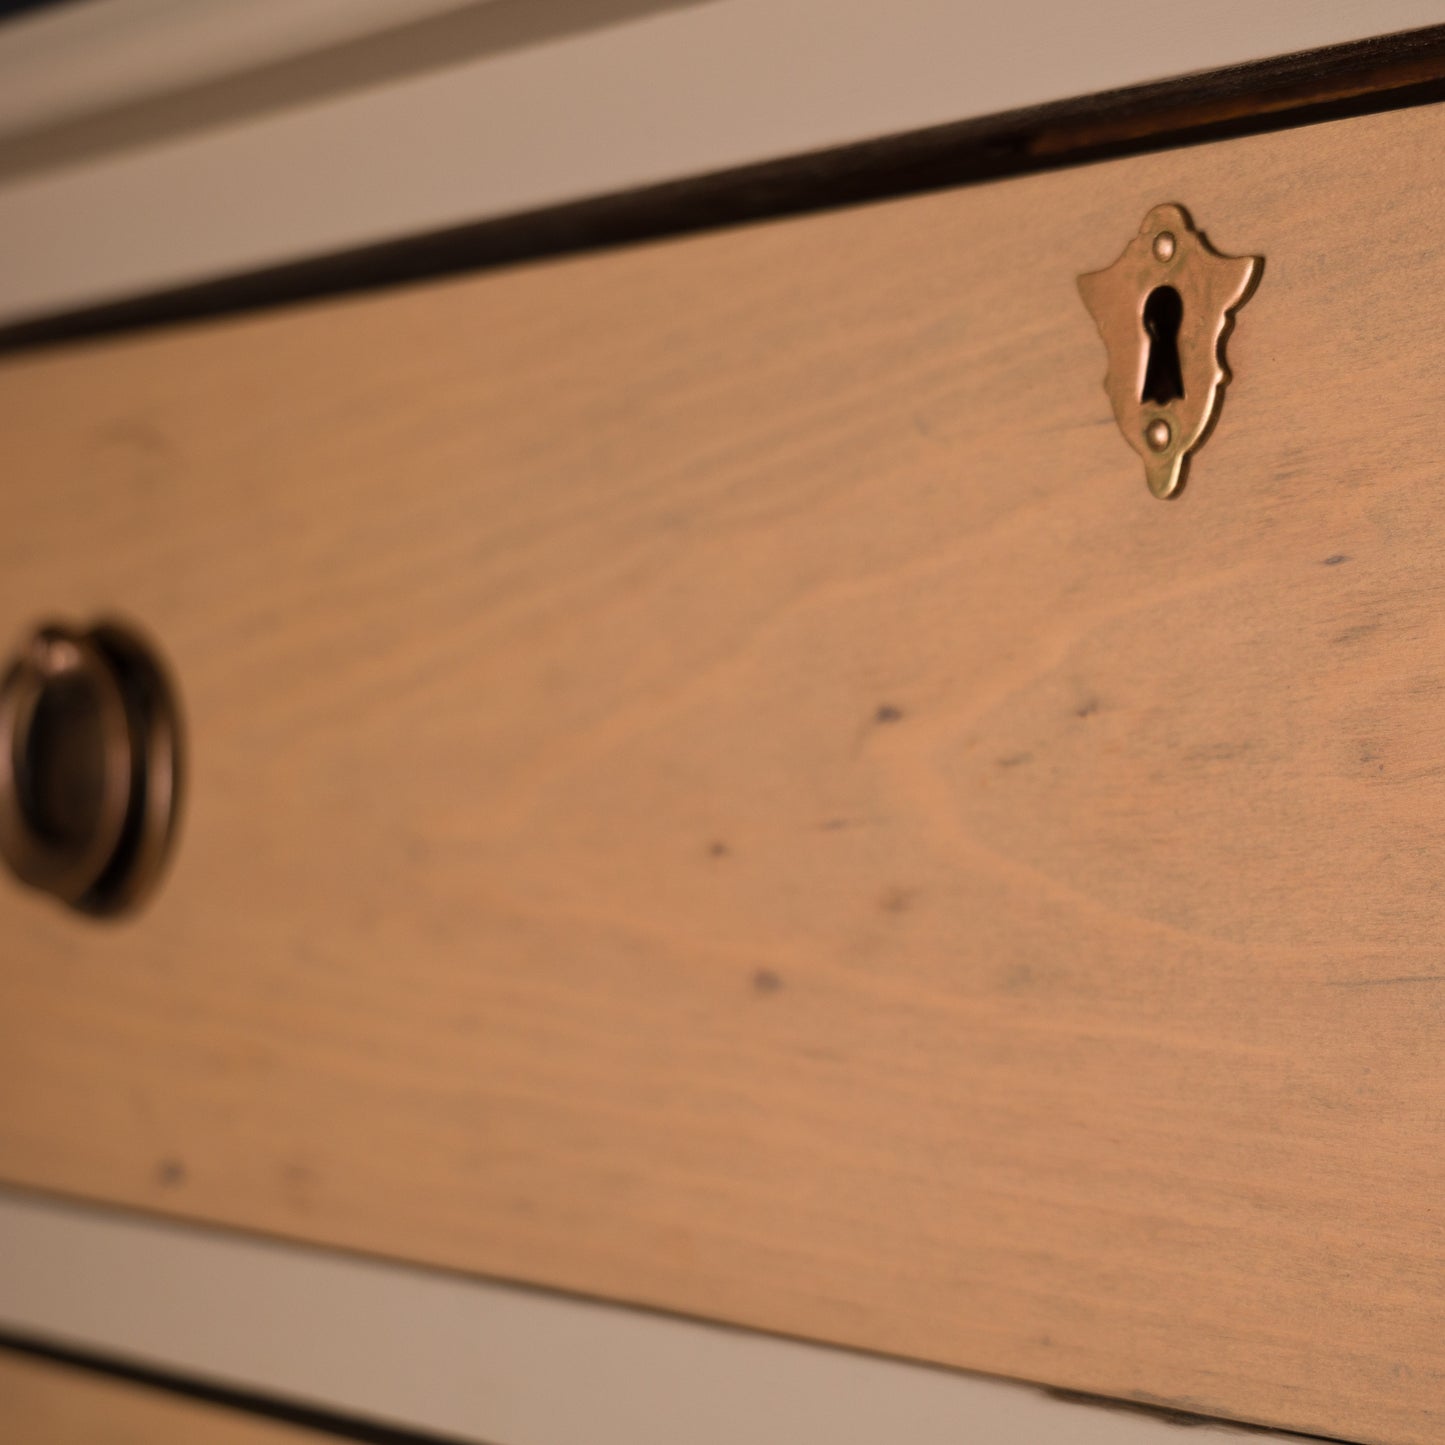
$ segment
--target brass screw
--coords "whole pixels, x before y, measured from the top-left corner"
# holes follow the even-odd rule
[[[74,643],[63,637],[42,631],[32,641],[31,656],[34,663],[46,672],[59,673],[80,666],[80,655]]]
[[[1153,253],[1156,259],[1161,262],[1168,262],[1174,257],[1176,250],[1176,238],[1171,232],[1163,231],[1156,235],[1153,242]]]
[[[1169,424],[1166,420],[1159,418],[1150,423],[1145,431],[1145,438],[1149,446],[1156,452],[1162,452],[1167,448],[1171,440],[1172,432]]]

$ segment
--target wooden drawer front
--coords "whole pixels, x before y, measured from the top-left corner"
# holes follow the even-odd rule
[[[4,1421],[5,1438],[31,1445],[198,1445],[321,1445],[332,1436],[166,1393],[161,1390],[23,1356],[0,1354],[0,1415]]]
[[[1438,1441],[1445,1426],[1445,1063],[1445,887],[1445,524],[1440,477],[1445,204],[1423,161],[1445,143],[1445,115],[1430,107],[10,361],[0,371],[6,525],[0,535],[0,633],[45,616],[120,611],[160,640],[182,684],[194,759],[180,851],[156,903],[134,921],[99,927],[14,888],[1,889],[0,1175],[10,1181],[1063,1385],[1372,1441]],[[1265,255],[1265,276],[1228,345],[1235,382],[1180,501],[1151,499],[1100,388],[1105,357],[1074,277],[1112,261],[1152,204],[1183,201],[1222,251]]]

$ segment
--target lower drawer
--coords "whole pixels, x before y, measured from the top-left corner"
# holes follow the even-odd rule
[[[1436,381],[1445,371],[1440,194],[1420,163],[1445,140],[1445,114],[1428,107],[8,361],[0,369],[0,629],[119,612],[157,641],[178,678],[193,761],[179,849],[158,896],[138,917],[100,925],[16,888],[1,893],[0,1176],[11,1182],[1082,1389],[1341,1436],[1424,1443],[1445,1430],[1441,925],[1445,925],[1445,626]],[[1151,498],[1100,387],[1105,357],[1074,278],[1111,262],[1152,205],[1182,201],[1224,252],[1265,256],[1265,276],[1227,344],[1236,381],[1180,499]]]
[[[148,1387],[29,1357],[0,1352],[0,1411],[6,1439],[30,1445],[210,1445],[323,1445],[331,1436],[201,1402]]]

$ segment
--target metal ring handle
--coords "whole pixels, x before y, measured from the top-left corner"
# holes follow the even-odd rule
[[[120,844],[131,796],[134,746],[128,714],[118,678],[104,655],[89,639],[61,626],[46,626],[37,631],[0,684],[0,854],[19,879],[76,905],[96,883]],[[98,777],[91,778],[92,815],[81,828],[58,827],[47,820],[36,794],[36,752],[47,724],[46,714],[66,695],[92,713]]]
[[[133,905],[155,880],[168,853],[178,809],[181,769],[179,713],[163,669],[133,632],[108,622],[84,632],[52,623],[33,632],[0,682],[0,858],[20,880],[91,914],[111,914]]]

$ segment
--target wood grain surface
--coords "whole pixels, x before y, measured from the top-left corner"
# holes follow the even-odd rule
[[[329,1436],[146,1387],[34,1358],[0,1352],[0,1413],[5,1438],[28,1445],[322,1445]]]
[[[1445,141],[1445,115],[1432,107],[1226,143],[7,362],[0,370],[0,633],[48,616],[118,611],[157,637],[179,675],[191,728],[193,776],[180,851],[160,898],[136,921],[99,927],[12,887],[0,892],[0,1175],[12,1182],[1082,1389],[1361,1440],[1430,1443],[1445,1435],[1445,532],[1441,441],[1445,204],[1427,163]],[[1103,395],[1104,355],[1074,278],[1113,260],[1152,204],[1182,201],[1221,251],[1265,256],[1264,277],[1228,344],[1235,381],[1178,503],[1154,501]]]

